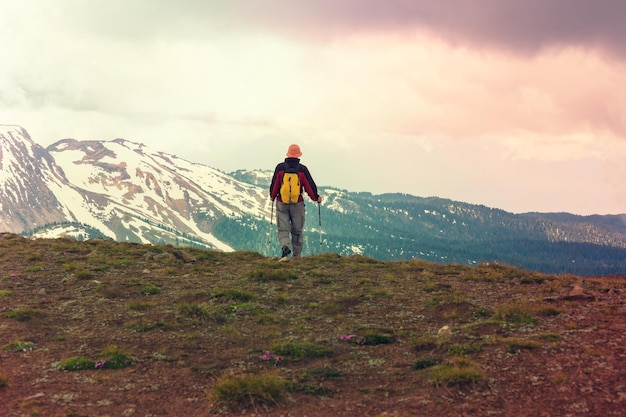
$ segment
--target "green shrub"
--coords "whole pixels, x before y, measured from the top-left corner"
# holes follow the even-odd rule
[[[0,290],[0,297],[4,297],[12,295],[12,291],[8,290]]]
[[[161,289],[158,287],[152,284],[147,284],[144,288],[143,293],[147,295],[156,295],[161,293]]]
[[[72,357],[60,362],[59,366],[58,366],[60,370],[69,371],[75,371],[82,370],[95,369],[95,361],[88,359],[80,357]]]
[[[125,368],[134,364],[137,362],[137,359],[133,357],[130,353],[116,346],[109,346],[99,355],[100,361],[95,364],[103,364],[100,366],[95,366],[107,369],[120,369]]]
[[[39,318],[44,317],[44,313],[40,311],[29,308],[20,309],[14,310],[10,312],[5,313],[5,318],[11,318],[15,319],[19,321],[27,321],[35,317]]]
[[[13,351],[17,352],[21,351],[23,352],[27,351],[31,351],[35,349],[35,344],[31,342],[17,340],[3,346],[2,349],[6,351]]]
[[[310,358],[323,357],[332,355],[333,351],[331,348],[311,343],[283,343],[274,345],[271,349],[276,355],[288,356],[296,358]]]
[[[110,346],[98,355],[98,360],[93,360],[82,357],[72,357],[60,362],[59,367],[60,370],[69,371],[74,371],[100,369],[120,369],[125,368],[134,364],[137,362],[136,358],[132,357],[129,353],[115,346]]]

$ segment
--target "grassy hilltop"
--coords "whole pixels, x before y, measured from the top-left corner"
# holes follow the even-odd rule
[[[303,416],[581,415],[618,416],[626,406],[626,279],[622,276],[586,278],[540,274],[498,264],[482,264],[475,267],[414,261],[383,262],[360,256],[343,257],[330,253],[279,262],[252,252],[226,253],[95,240],[80,242],[70,239],[30,240],[6,233],[0,236],[0,416],[240,415]]]

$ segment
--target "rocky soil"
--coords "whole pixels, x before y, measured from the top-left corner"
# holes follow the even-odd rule
[[[473,267],[412,261],[382,262],[360,256],[344,257],[327,254],[281,262],[249,252],[228,253],[101,241],[77,242],[71,239],[29,240],[10,234],[0,235],[0,416],[203,416],[210,415],[289,416],[620,416],[626,415],[626,276],[586,277],[544,275],[497,264]]]

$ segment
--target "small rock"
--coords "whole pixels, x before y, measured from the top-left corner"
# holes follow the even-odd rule
[[[581,301],[585,301],[592,300],[595,298],[591,295],[587,294],[586,295],[583,288],[581,285],[575,284],[573,288],[568,295],[564,296],[563,299],[571,301],[575,301],[576,300]]]
[[[450,337],[452,334],[450,327],[447,325],[444,326],[438,330],[438,337],[442,338],[445,337]]]

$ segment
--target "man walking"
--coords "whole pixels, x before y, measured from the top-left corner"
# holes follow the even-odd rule
[[[321,203],[322,198],[318,193],[316,185],[306,166],[301,164],[299,158],[303,155],[298,144],[291,144],[288,149],[285,160],[277,165],[270,186],[270,197],[272,201],[276,200],[276,216],[279,242],[282,247],[281,258],[287,257],[293,251],[293,257],[301,256],[303,242],[303,230],[305,219],[305,208],[302,192],[303,188],[312,200]]]

